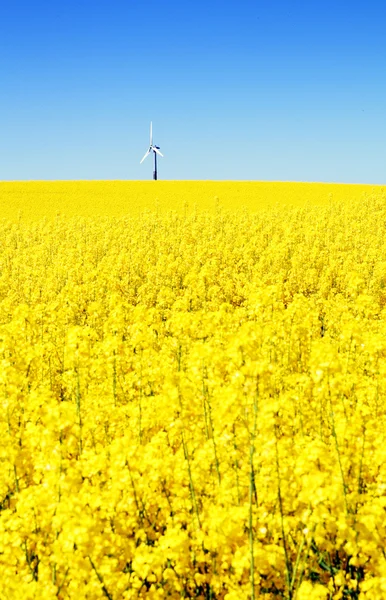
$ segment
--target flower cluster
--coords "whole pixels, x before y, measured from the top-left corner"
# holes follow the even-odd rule
[[[215,212],[147,210],[133,216],[2,221],[0,229],[0,598],[31,600],[72,599],[195,598],[219,600],[240,600],[252,598],[311,600],[344,599],[377,600],[385,596],[386,482],[386,198],[381,192],[357,201],[298,207],[279,205],[253,212],[223,209],[218,202]]]

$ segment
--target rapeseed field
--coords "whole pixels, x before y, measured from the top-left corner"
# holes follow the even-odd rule
[[[309,204],[313,206],[323,206],[331,202],[351,201],[375,193],[382,193],[384,187],[380,186],[349,184],[324,184],[287,182],[171,181],[34,181],[30,182],[0,182],[0,218],[14,219],[18,217],[28,220],[36,220],[42,218],[54,218],[58,215],[81,217],[107,216],[112,217],[137,216],[145,210],[163,212],[173,210],[183,215],[196,210],[206,210],[213,213],[219,203],[225,210],[233,210],[243,208],[254,211],[279,205],[303,207]]]
[[[0,600],[194,598],[218,600],[271,599],[304,600],[377,600],[386,597],[386,196],[382,188],[302,184],[202,183],[34,182],[1,184],[0,262]]]

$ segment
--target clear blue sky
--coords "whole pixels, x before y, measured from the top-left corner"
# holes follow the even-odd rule
[[[153,171],[150,157],[142,165],[138,164],[148,146],[149,122],[153,121],[154,139],[166,157],[159,162],[159,179],[227,179],[386,183],[386,5],[385,1],[213,0],[108,0],[3,0],[0,4],[0,180],[51,179],[150,179]]]

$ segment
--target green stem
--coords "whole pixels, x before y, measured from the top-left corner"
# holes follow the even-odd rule
[[[335,417],[332,404],[330,385],[329,386],[329,399],[330,407],[331,427],[338,459],[338,461],[342,483],[344,497],[345,509],[347,515],[349,512],[347,498],[347,486],[345,480],[341,458],[341,456],[335,424]]]
[[[92,567],[96,574],[98,579],[102,586],[102,590],[104,594],[109,600],[113,600],[112,596],[111,596],[106,587],[104,583],[104,581],[102,577],[97,570],[90,556],[88,556],[90,562]]]
[[[275,434],[276,462],[276,466],[278,486],[278,498],[280,514],[281,524],[281,528],[283,543],[283,547],[285,556],[286,572],[286,580],[287,584],[288,596],[289,600],[293,599],[292,598],[292,587],[291,589],[292,573],[291,565],[290,563],[284,524],[284,513],[281,486],[280,466],[278,443],[278,427],[276,422],[274,426]]]
[[[250,573],[251,595],[251,600],[255,600],[254,557],[254,542],[253,519],[253,498],[257,502],[257,496],[255,480],[255,474],[253,462],[253,459],[255,451],[255,442],[257,427],[257,412],[258,408],[257,403],[257,391],[253,403],[253,414],[254,418],[253,422],[253,426],[250,443],[250,470],[249,493],[249,535],[250,557]]]
[[[199,514],[194,485],[193,482],[191,468],[190,459],[186,442],[185,440],[184,431],[180,434],[182,435],[182,439],[185,458],[187,461],[189,480],[189,485],[191,496],[192,502],[195,512],[198,524],[199,529],[201,528],[201,524]]]
[[[81,405],[80,382],[79,368],[79,364],[76,369],[77,377],[76,402],[77,413],[79,430],[79,452],[81,455],[83,447],[82,440],[82,428]]]

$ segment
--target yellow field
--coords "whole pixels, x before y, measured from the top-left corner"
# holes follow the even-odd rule
[[[300,600],[380,600],[386,593],[386,197],[382,189],[304,184],[231,183],[1,183],[0,253],[0,600],[191,598],[219,600],[275,599]]]
[[[219,202],[224,209],[247,208],[252,211],[271,207],[277,204],[302,207],[309,204],[313,206],[322,206],[332,202],[351,201],[373,193],[382,193],[385,187],[379,186],[351,184],[328,184],[272,182],[187,181],[74,181],[40,182],[0,182],[0,214],[2,218],[13,219],[19,216],[26,220],[55,217],[59,213],[63,215],[90,217],[99,216],[120,217],[128,214],[135,215],[146,209],[162,211],[173,210],[182,213],[203,210],[214,211]]]

